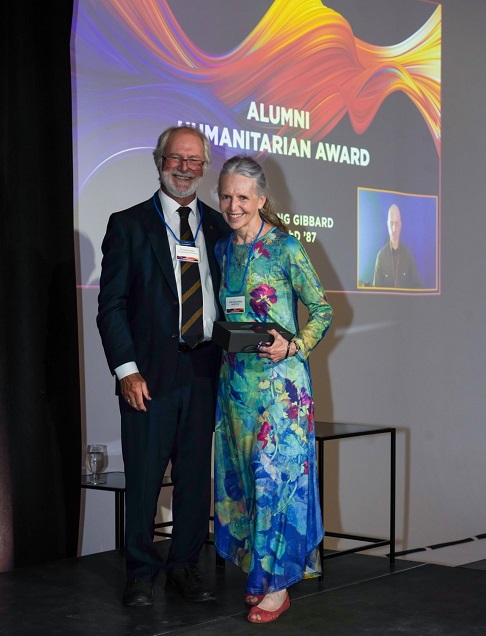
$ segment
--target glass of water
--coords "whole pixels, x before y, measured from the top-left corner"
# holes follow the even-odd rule
[[[92,474],[90,482],[94,484],[100,483],[100,475],[106,466],[107,457],[106,456],[106,445],[96,444],[91,444],[87,446],[86,463],[88,469]]]

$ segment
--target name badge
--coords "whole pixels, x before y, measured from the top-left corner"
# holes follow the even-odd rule
[[[176,245],[176,260],[180,261],[193,262],[200,263],[200,256],[199,247],[195,246]]]
[[[226,304],[225,313],[228,314],[240,313],[244,313],[245,309],[245,296],[236,296],[234,297],[226,297]]]

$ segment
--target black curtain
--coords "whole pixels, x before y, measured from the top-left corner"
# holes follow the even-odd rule
[[[81,434],[73,218],[72,132],[70,66],[70,37],[73,8],[72,0],[50,2],[6,0],[0,8],[2,94],[0,98],[2,184],[0,222],[0,524],[0,570],[74,556],[77,552],[80,496],[80,443]]]

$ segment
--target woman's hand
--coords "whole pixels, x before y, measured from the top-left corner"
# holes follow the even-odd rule
[[[274,341],[270,346],[268,343],[259,346],[259,356],[262,358],[267,358],[273,363],[277,363],[286,358],[289,357],[295,353],[295,349],[292,343],[290,345],[290,350],[288,349],[289,343],[285,338],[283,338],[276,330],[272,329],[267,332],[274,336]]]

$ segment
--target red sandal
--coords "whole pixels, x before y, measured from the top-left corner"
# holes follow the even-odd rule
[[[255,606],[259,604],[263,599],[265,595],[263,594],[255,594],[247,593],[244,598],[244,601],[246,605],[251,606]],[[256,601],[252,601],[251,599],[256,599]]]
[[[252,607],[247,617],[247,621],[254,623],[267,623],[275,621],[280,615],[290,607],[290,598],[287,592],[285,599],[279,609],[273,611],[269,611],[261,608],[257,606]],[[261,618],[256,618],[257,615]]]

